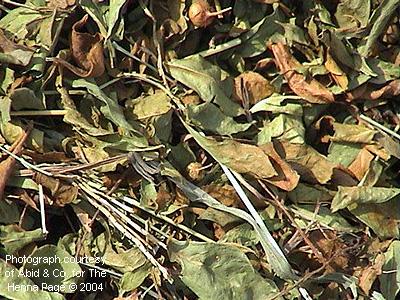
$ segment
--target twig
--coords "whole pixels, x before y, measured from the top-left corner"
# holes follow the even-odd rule
[[[32,122],[29,124],[20,137],[13,144],[10,149],[11,151],[6,150],[3,146],[0,146],[0,149],[10,155],[10,156],[0,163],[0,172],[1,176],[0,185],[0,202],[3,198],[5,189],[7,181],[11,175],[14,170],[16,163],[16,159],[17,155],[19,155],[22,150],[24,144],[33,128]]]
[[[263,182],[259,180],[259,183],[264,189],[272,198],[274,201],[276,205],[286,216],[302,237],[305,242],[309,247],[320,263],[325,264],[326,260],[322,255],[320,252],[309,239],[302,229],[299,226],[292,216],[288,211],[282,204],[278,199],[278,196],[273,194],[269,189]]]
[[[12,111],[10,112],[10,116],[64,116],[67,112],[67,110],[28,110],[26,111]]]
[[[400,134],[399,134],[392,130],[384,126],[368,117],[362,114],[361,113],[359,117],[363,120],[367,122],[381,130],[390,135],[391,135],[400,140]]]
[[[150,262],[159,269],[164,278],[167,279],[171,284],[173,281],[166,268],[161,265],[152,255],[146,248],[140,240],[136,237],[128,230],[118,222],[114,216],[104,207],[100,205],[96,205],[96,202],[92,199],[93,193],[86,193],[89,191],[84,191],[84,195],[87,200],[93,205],[99,209],[108,219],[111,224],[125,236],[132,241]]]
[[[42,184],[38,184],[39,196],[40,213],[41,217],[41,223],[42,231],[43,235],[47,235],[48,233],[46,226],[45,210],[44,195],[43,188]]]

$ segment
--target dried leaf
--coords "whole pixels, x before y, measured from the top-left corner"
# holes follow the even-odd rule
[[[332,93],[325,87],[314,78],[308,78],[295,70],[302,66],[291,54],[288,47],[282,43],[272,44],[271,48],[275,59],[276,64],[280,70],[282,74],[286,79],[290,87],[296,95],[297,95],[312,103],[322,104],[327,103],[334,102],[334,97]]]
[[[36,173],[34,177],[35,183],[43,185],[46,191],[50,192],[51,198],[55,201],[55,205],[61,207],[74,201],[75,201],[78,195],[78,188],[59,179],[54,178],[44,175],[40,173]]]
[[[202,147],[219,162],[240,173],[248,174],[260,179],[266,179],[278,175],[271,163],[267,155],[258,147],[253,145],[240,143],[231,139],[227,139],[221,142],[218,142],[212,139],[203,136],[188,126],[186,126],[187,129],[199,144]]]
[[[370,166],[371,163],[374,158],[374,155],[365,148],[362,148],[360,152],[358,154],[356,158],[351,164],[348,168],[358,180],[361,180],[367,172],[369,170]]]
[[[327,58],[325,64],[326,69],[330,72],[333,78],[340,88],[345,91],[348,87],[349,82],[346,73],[343,71],[341,69],[331,55],[329,49],[327,52]]]
[[[369,294],[373,284],[378,277],[378,276],[382,274],[382,267],[384,263],[385,257],[383,254],[379,254],[375,259],[374,263],[368,267],[363,270],[360,276],[360,287],[363,292],[367,295]]]
[[[286,191],[292,191],[297,185],[299,181],[300,177],[297,172],[293,170],[291,166],[281,158],[275,150],[273,143],[270,143],[259,146],[269,157],[271,162],[275,169],[278,174],[276,176],[266,179],[270,183]]]
[[[293,144],[286,142],[282,142],[278,143],[275,143],[275,148],[282,158],[289,163],[294,170],[301,176],[303,180],[311,183],[315,183],[317,182],[323,184],[327,183],[332,177],[334,169],[336,165],[332,163],[325,157],[311,147],[305,144]]]
[[[13,42],[7,38],[0,28],[0,63],[6,63],[24,66],[28,65],[33,57],[34,51],[24,46],[19,45]]]
[[[74,61],[78,66],[77,67],[60,58],[55,58],[54,61],[59,64],[65,67],[72,72],[82,78],[95,77],[101,76],[104,72],[105,68],[102,41],[102,37],[100,33],[93,35],[82,31],[89,19],[89,15],[85,15],[82,19],[74,24],[72,28],[71,41],[71,54]]]
[[[237,76],[234,80],[234,90],[233,97],[240,103],[247,103],[251,105],[255,104],[261,100],[273,94],[274,88],[266,78],[256,72],[248,71]],[[244,95],[245,92],[248,95]]]
[[[14,157],[10,156],[3,160],[0,164],[0,172],[1,176],[0,183],[0,201],[4,200],[3,199],[4,194],[4,190],[8,180],[14,171],[14,168],[16,164],[16,161]],[[19,140],[15,141],[10,150],[13,154],[19,155],[22,151],[23,146],[27,139],[32,129],[32,123],[29,124],[27,128],[23,131],[21,135],[18,139]]]

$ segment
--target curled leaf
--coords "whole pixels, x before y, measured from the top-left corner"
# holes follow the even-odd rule
[[[88,15],[85,15],[82,19],[74,24],[72,28],[70,48],[71,48],[72,59],[80,67],[77,67],[60,58],[54,58],[55,62],[65,67],[72,72],[77,75],[84,78],[101,76],[105,71],[102,41],[102,37],[99,32],[94,35],[85,32],[81,32],[88,21]]]

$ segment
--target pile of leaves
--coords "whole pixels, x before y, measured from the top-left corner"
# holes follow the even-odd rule
[[[11,299],[395,299],[400,289],[400,184],[399,180],[400,78],[400,2],[395,0],[208,0],[25,0],[2,0],[0,4],[0,230],[1,256],[0,296]],[[15,285],[40,287],[32,291],[11,289]],[[60,263],[46,263],[46,258],[58,258]],[[10,257],[31,259],[10,261]]]

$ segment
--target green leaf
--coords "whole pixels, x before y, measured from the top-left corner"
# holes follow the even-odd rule
[[[145,97],[141,97],[132,100],[128,100],[125,105],[128,109],[132,107],[132,112],[134,118],[139,120],[161,115],[165,114],[171,110],[172,106],[170,102],[170,98],[162,91],[159,91],[154,94]]]
[[[88,92],[94,96],[105,104],[100,108],[100,109],[106,118],[113,122],[120,127],[133,132],[139,134],[137,130],[126,120],[123,110],[116,100],[112,99],[105,94],[94,82],[84,79],[78,79],[73,81],[72,86],[75,87],[82,87],[87,88]],[[147,140],[143,137],[138,137],[138,139],[142,141],[143,145],[147,145]]]
[[[8,254],[12,254],[23,248],[25,246],[33,242],[43,240],[44,236],[41,229],[37,229],[32,231],[26,231],[22,229],[16,225],[8,225],[6,226],[0,226],[0,242],[4,247]]]
[[[105,37],[108,35],[107,24],[106,26],[107,23],[105,19],[105,12],[108,6],[101,2],[96,2],[89,0],[79,0],[79,4],[96,23],[103,37]]]
[[[395,300],[397,295],[400,290],[400,241],[393,241],[390,245],[385,255],[385,262],[382,268],[382,273],[379,278],[381,290],[385,300]]]
[[[399,0],[384,0],[380,2],[379,6],[374,12],[370,24],[372,27],[368,36],[365,40],[365,46],[362,47],[360,52],[364,56],[369,55],[372,49],[375,45],[377,40],[386,28],[389,22],[392,17],[393,13],[395,13],[397,8],[400,4]]]
[[[0,112],[1,116],[0,123],[8,123],[11,119],[10,115],[11,105],[12,101],[9,96],[3,96],[5,97],[0,97]]]
[[[75,103],[71,98],[66,88],[62,86],[61,81],[61,76],[58,76],[56,80],[57,82],[56,87],[61,96],[61,103],[63,107],[66,111],[66,113],[63,118],[63,120],[65,123],[73,125],[74,129],[80,131],[84,131],[92,136],[102,136],[112,134],[113,132],[112,130],[101,128],[103,127],[96,127],[89,122],[76,107]]]
[[[361,186],[353,186],[351,187],[339,186],[338,191],[332,201],[331,208],[333,212],[337,211],[337,210],[346,208],[352,204],[376,203],[382,203],[390,200],[400,194],[400,189],[396,188],[375,187]]]
[[[270,122],[265,124],[261,129],[256,138],[257,144],[259,145],[267,143],[272,141],[272,138],[276,138],[294,143],[300,144],[304,144],[305,129],[301,118],[295,116],[289,115],[281,114],[276,117]]]
[[[219,241],[223,243],[235,243],[240,244],[247,247],[255,247],[259,242],[259,238],[256,232],[249,224],[245,223],[235,227],[224,234],[224,235]]]
[[[351,29],[358,26],[365,27],[367,26],[370,14],[371,0],[351,0],[349,1],[340,1],[335,14],[335,17],[341,29]]]
[[[251,113],[255,113],[261,111],[268,111],[274,113],[284,113],[299,116],[303,116],[303,110],[301,104],[287,103],[283,103],[287,100],[298,100],[303,98],[296,96],[292,96],[280,95],[276,93],[255,104],[250,110]]]
[[[377,204],[373,203],[367,203],[355,204],[349,207],[350,212],[358,219],[369,227],[374,231],[376,235],[383,239],[390,238],[399,238],[400,236],[399,228],[398,224],[400,223],[400,203],[397,198],[395,198],[386,202]]]
[[[31,259],[26,261],[23,267],[25,271],[35,272],[39,275],[31,278],[38,286],[46,285],[51,286],[64,286],[66,293],[71,293],[77,290],[70,285],[78,284],[82,277],[83,272],[79,265],[70,254],[64,250],[54,245],[45,245],[34,251],[30,257]]]
[[[278,291],[275,283],[271,280],[263,278],[255,271],[245,254],[236,247],[226,244],[172,241],[168,246],[168,249],[171,260],[179,263],[182,268],[181,277],[183,282],[201,299],[251,299],[255,300],[260,299],[272,299]]]
[[[326,202],[330,202],[334,196],[335,192],[329,190],[322,186],[316,185],[307,185],[303,183],[299,183],[294,190],[290,191],[288,194],[290,200],[296,203],[311,203]]]
[[[107,16],[107,25],[108,29],[107,34],[107,39],[111,37],[115,31],[117,27],[125,28],[123,27],[123,19],[121,16],[121,10],[127,1],[128,0],[110,0],[109,9]],[[123,32],[122,31],[119,35],[123,34]]]
[[[133,291],[134,290],[139,287],[151,272],[151,264],[148,263],[140,267],[134,271],[124,273],[122,277],[119,282],[119,287],[120,293]]]
[[[253,30],[258,26],[258,30],[236,50],[236,53],[244,58],[257,56],[266,50],[267,42],[277,37],[281,38],[284,33],[283,27],[275,21],[283,22],[287,21],[284,14],[278,7],[274,5],[274,9],[273,13],[267,16],[254,26]]]
[[[19,276],[19,270],[10,264],[6,263],[3,259],[0,259],[0,274],[3,274],[0,277],[0,294],[1,296],[11,300],[30,300],[34,299],[49,300],[65,300],[64,296],[58,293],[52,292],[43,291],[31,280],[23,276]],[[25,291],[29,288],[29,292]],[[15,287],[14,289],[9,287]]]
[[[171,61],[168,65],[171,75],[177,80],[196,91],[199,96],[206,102],[214,102],[219,105],[219,106],[224,113],[229,116],[236,116],[243,113],[243,109],[229,98],[227,92],[232,93],[232,87],[227,85],[227,83],[223,81],[227,79],[227,74],[216,65],[212,64],[197,54],[183,59]]]
[[[101,253],[102,257],[102,262],[107,265],[123,273],[130,272],[134,271],[143,266],[147,263],[147,259],[145,257],[139,249],[135,247],[125,250],[121,248],[116,246],[112,246],[110,242],[108,241],[105,233],[101,233],[96,239],[94,243],[95,243],[98,253]]]
[[[296,218],[296,222],[301,228],[306,229],[310,224],[310,222],[316,222],[322,225],[339,231],[346,232],[352,232],[356,231],[356,228],[352,226],[347,222],[345,218],[338,213],[333,213],[326,207],[322,206],[318,209],[318,213],[315,215],[315,205],[292,205],[291,208],[293,212],[302,218]]]
[[[141,181],[140,189],[140,193],[141,197],[140,198],[140,203],[145,207],[152,207],[151,203],[154,203],[157,197],[157,191],[155,187],[155,184],[144,179],[144,180]]]
[[[43,18],[43,14],[36,10],[20,7],[11,10],[7,15],[0,19],[0,28],[4,30],[6,35],[13,34],[19,41],[28,37],[34,32],[35,32],[34,27],[38,27],[38,22]]]
[[[188,117],[193,124],[204,130],[210,131],[222,135],[229,135],[244,131],[248,129],[252,124],[240,124],[236,122],[232,118],[225,115],[222,112],[218,107],[211,103],[205,103],[198,105],[189,105],[187,108]]]
[[[15,43],[8,39],[0,29],[0,62],[6,64],[12,64],[16,65],[27,66],[31,60],[34,53],[34,51],[24,46]]]
[[[361,144],[341,142],[332,142],[329,146],[327,159],[332,162],[339,165],[340,164],[346,167],[348,167],[356,158],[361,149],[362,145]]]
[[[277,23],[283,27],[284,33],[284,37],[290,46],[294,44],[295,43],[297,43],[305,45],[309,45],[309,41],[306,38],[305,33],[303,29],[295,25],[295,18],[290,18],[289,23],[285,23],[277,21],[275,22]]]
[[[20,213],[18,209],[18,207],[15,201],[11,201],[11,202],[5,199],[2,201],[0,201],[0,219],[3,224],[7,224],[18,223],[20,219]]]
[[[30,89],[25,87],[21,87],[23,88],[18,88],[12,91],[9,96],[10,97],[12,101],[11,105],[13,109],[17,111],[25,109],[32,109],[43,110],[46,108],[45,105],[45,99],[43,94],[40,95],[41,99]]]

